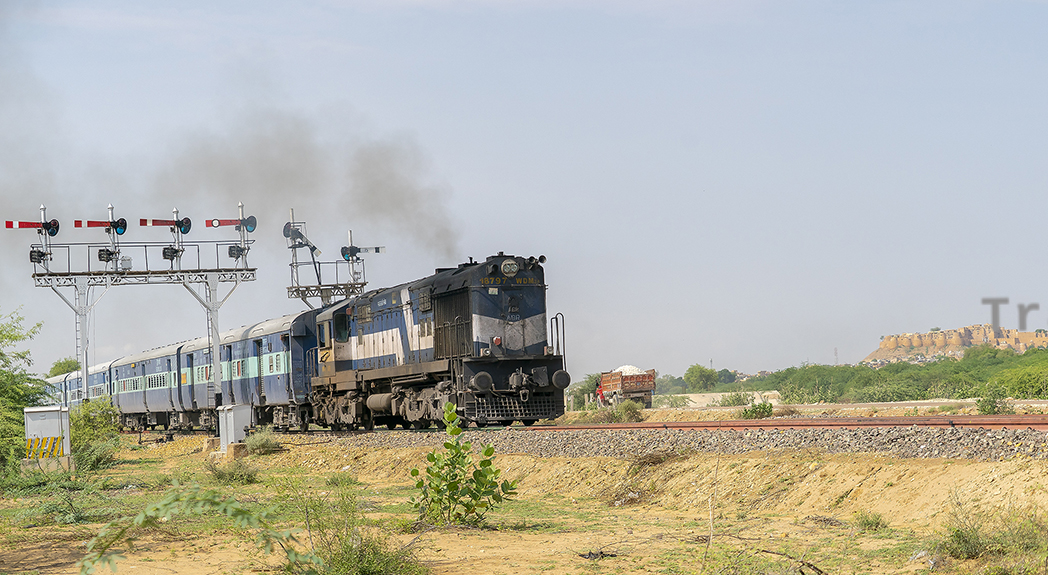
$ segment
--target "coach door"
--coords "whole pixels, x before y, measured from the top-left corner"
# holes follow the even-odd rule
[[[264,380],[263,361],[265,353],[263,339],[254,340],[255,354],[255,370],[256,374],[255,381],[255,392],[259,400],[259,404],[261,405],[266,403]]]

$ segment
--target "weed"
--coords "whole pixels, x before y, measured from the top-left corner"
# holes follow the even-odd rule
[[[73,457],[77,470],[81,472],[95,471],[112,467],[116,461],[116,454],[119,448],[119,438],[113,437],[108,439],[95,441],[87,443],[83,443],[73,451]]]
[[[773,414],[773,407],[771,403],[765,401],[760,403],[750,405],[750,406],[740,411],[737,415],[739,419],[761,419],[771,417]]]
[[[246,437],[244,441],[247,447],[249,454],[256,455],[266,455],[281,450],[281,446],[272,428],[268,426],[263,426],[250,435]]]
[[[178,514],[200,514],[212,510],[231,519],[237,527],[258,529],[257,541],[260,548],[270,554],[278,544],[284,550],[290,567],[301,569],[319,566],[322,562],[312,553],[298,553],[293,546],[297,541],[291,531],[276,531],[267,521],[267,512],[253,512],[232,498],[223,496],[217,492],[204,490],[195,485],[188,487],[174,486],[162,500],[150,504],[136,516],[120,518],[105,525],[87,545],[87,554],[78,564],[81,575],[95,573],[101,566],[108,566],[115,572],[116,562],[120,557],[111,549],[122,542],[130,543],[136,534],[146,529],[159,527],[160,523]]]
[[[348,472],[337,472],[328,477],[326,481],[326,485],[336,487],[358,486],[363,485],[354,475]]]
[[[239,459],[227,464],[217,464],[213,460],[209,459],[204,462],[204,468],[212,477],[217,482],[224,485],[245,485],[259,482],[258,481],[259,470],[243,460]]]
[[[687,397],[682,395],[655,395],[653,398],[653,406],[659,408],[668,408],[677,409],[684,408],[691,404],[691,400]]]
[[[630,462],[630,466],[627,470],[627,475],[632,475],[644,468],[657,466],[667,462],[679,459],[687,456],[687,453],[667,450],[663,450],[648,453],[634,457]]]
[[[1035,552],[1042,554],[1048,549],[1048,540],[1045,536],[1048,531],[1048,523],[1034,506],[1020,508],[1009,506],[989,511],[979,511],[966,504],[955,494],[951,494],[950,511],[940,545],[947,554],[956,559],[972,559],[989,555],[1005,555]]]
[[[888,529],[888,523],[880,513],[872,512],[865,510],[860,510],[854,514],[854,522],[857,528],[862,532],[877,531]]]
[[[724,407],[730,407],[745,406],[751,404],[754,400],[754,393],[739,391],[725,394],[721,396],[718,405]]]
[[[626,400],[613,407],[604,407],[577,413],[575,421],[579,423],[614,423],[635,422],[644,421],[643,410],[643,406],[639,403],[632,400]]]

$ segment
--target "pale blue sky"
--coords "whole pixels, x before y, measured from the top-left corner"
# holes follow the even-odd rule
[[[1028,328],[1048,327],[1048,287],[1042,259],[1046,205],[1048,6],[1037,2],[415,2],[244,3],[0,2],[0,187],[4,219],[34,219],[40,202],[68,225],[61,241],[99,240],[70,226],[74,218],[102,218],[108,202],[129,219],[166,216],[174,205],[196,220],[233,216],[239,199],[261,220],[254,260],[260,280],[239,290],[223,311],[222,326],[230,327],[301,308],[285,297],[287,258],[279,232],[289,207],[309,222],[312,239],[333,257],[350,227],[361,244],[386,244],[390,253],[368,259],[372,286],[401,283],[454,263],[498,252],[548,256],[549,308],[567,315],[569,366],[576,377],[628,363],[680,375],[692,362],[752,372],[809,362],[856,362],[875,348],[881,335],[989,322],[981,297],[1008,296],[1013,302],[1001,310],[1004,327],[1019,327],[1014,303],[1042,302],[1046,310],[1031,312]],[[106,295],[95,312],[96,360],[204,333],[203,313],[183,290],[126,287]],[[25,254],[31,235],[6,232],[0,312],[22,305],[27,319],[46,322],[34,350],[40,369],[73,352],[72,314],[51,292],[32,288]],[[376,194],[365,199],[345,193],[361,149],[391,150],[415,200],[405,216]],[[134,227],[125,240],[164,240],[168,235]],[[188,239],[217,239],[199,227]]]

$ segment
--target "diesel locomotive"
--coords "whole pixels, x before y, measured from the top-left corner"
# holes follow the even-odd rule
[[[454,402],[463,420],[481,426],[519,421],[526,425],[564,414],[564,392],[571,380],[564,368],[562,334],[548,328],[543,258],[511,256],[501,252],[482,261],[470,261],[410,283],[379,289],[318,309],[302,312],[223,332],[219,346],[222,374],[212,374],[210,347],[206,337],[166,346],[90,367],[88,375],[88,398],[108,397],[120,411],[123,425],[132,429],[214,427],[216,406],[235,404],[251,404],[254,424],[306,428],[310,423],[334,429],[371,429],[376,425],[424,428],[441,421],[444,402]],[[74,405],[81,401],[80,371],[47,379],[55,404]]]

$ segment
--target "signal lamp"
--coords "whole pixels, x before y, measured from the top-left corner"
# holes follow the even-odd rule
[[[360,248],[353,246],[346,247],[341,247],[341,254],[346,261],[350,261],[357,256],[361,252]]]
[[[125,218],[121,218],[114,221],[109,222],[109,227],[118,235],[123,235],[127,228],[127,222]]]
[[[251,233],[256,230],[257,221],[255,216],[248,216],[247,218],[241,219],[235,229],[240,231],[242,225],[246,232]]]
[[[189,217],[186,217],[180,220],[176,220],[176,224],[181,234],[188,234],[191,228],[192,223]]]
[[[41,223],[41,226],[44,230],[50,237],[54,237],[58,234],[60,225],[57,219],[53,219],[49,221]]]
[[[162,253],[163,259],[168,260],[176,260],[181,254],[183,251],[171,246],[167,246],[163,248]]]
[[[113,250],[106,248],[101,248],[98,252],[98,257],[99,261],[104,262],[109,262],[114,260],[117,256],[117,252]]]
[[[229,257],[234,259],[238,259],[244,255],[248,251],[247,248],[237,245],[230,245],[228,249],[228,253]]]
[[[30,251],[29,257],[31,262],[35,264],[39,264],[45,262],[48,258],[48,253],[42,250],[34,249]]]

